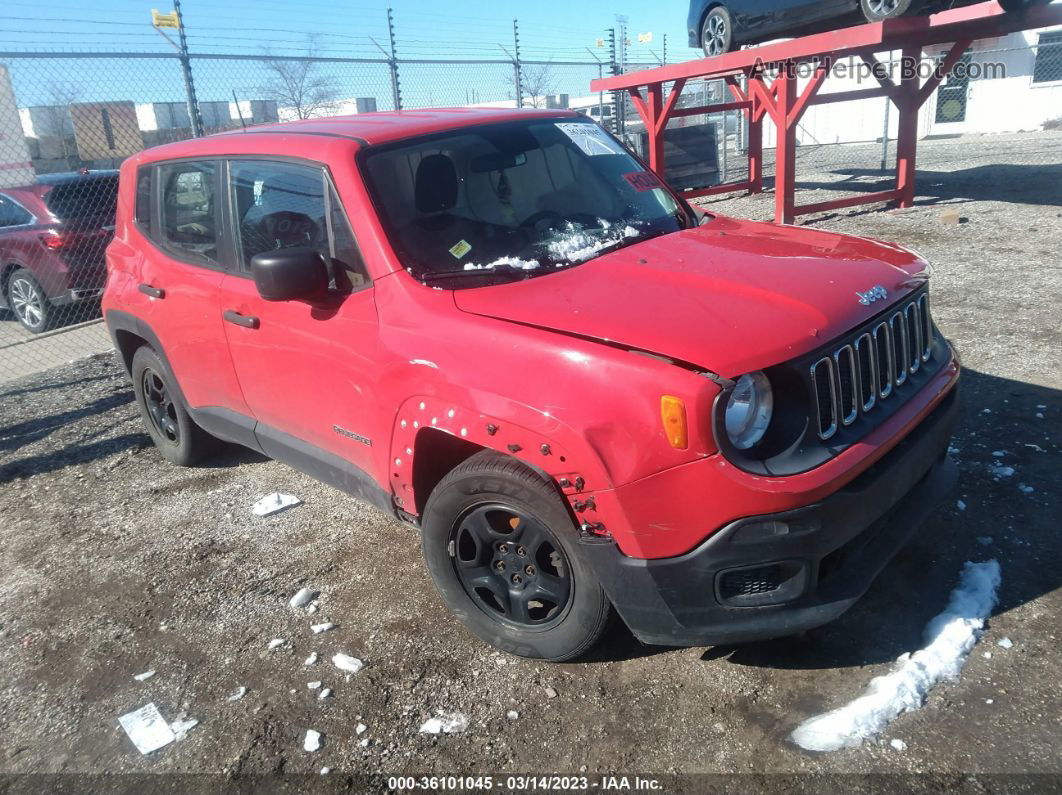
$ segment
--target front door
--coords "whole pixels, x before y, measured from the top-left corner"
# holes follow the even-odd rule
[[[326,170],[320,165],[280,160],[234,159],[228,163],[230,200],[240,271],[226,277],[221,288],[226,335],[243,393],[259,425],[257,433],[264,450],[279,438],[302,455],[330,453],[387,482],[386,473],[374,472],[373,451],[386,452],[390,429],[382,427],[375,400],[378,327],[374,295],[345,214]],[[318,300],[267,301],[261,298],[249,273],[254,254],[293,246],[311,246],[320,250],[332,267],[332,284],[327,296]]]

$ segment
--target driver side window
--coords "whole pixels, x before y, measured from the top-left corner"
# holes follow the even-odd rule
[[[353,236],[324,169],[320,167],[276,161],[233,160],[229,163],[238,257],[243,270],[249,269],[251,260],[258,253],[293,247],[317,248],[331,266],[332,287],[337,291],[348,292],[367,282]]]

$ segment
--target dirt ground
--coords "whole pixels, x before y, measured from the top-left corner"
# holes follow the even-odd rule
[[[384,789],[393,774],[585,774],[601,790],[600,773],[659,775],[670,789],[899,788],[1044,791],[1062,786],[1062,466],[1062,165],[997,165],[934,164],[920,181],[920,205],[904,212],[858,209],[803,222],[912,245],[935,265],[933,303],[937,323],[958,346],[965,365],[962,417],[952,448],[962,472],[959,490],[883,573],[866,597],[837,622],[800,637],[739,647],[673,649],[641,647],[620,629],[590,662],[557,665],[511,658],[476,641],[444,609],[421,562],[417,533],[284,466],[234,448],[204,467],[181,470],[162,461],[141,429],[129,382],[108,353],[3,386],[0,409],[0,793],[76,784],[77,791],[173,787],[182,790],[284,781],[364,791]],[[926,621],[942,609],[965,561],[994,558],[1002,564],[1001,602],[959,680],[936,687],[923,709],[899,717],[878,741],[823,756],[803,752],[786,739],[801,719],[851,700],[902,653],[920,647]],[[201,721],[183,740],[144,757],[118,726],[118,717],[151,701],[168,721],[187,716]],[[464,733],[427,737],[417,727],[438,711],[462,711],[470,722]],[[275,489],[300,496],[304,504],[272,518],[255,518],[250,505]],[[709,204],[721,212],[765,218],[774,200],[770,194]],[[312,617],[287,605],[303,585],[321,590],[320,610]],[[367,667],[349,678],[329,662],[338,651],[362,658]],[[321,731],[325,744],[314,754],[302,750],[306,729]],[[997,450],[1015,474],[997,479],[991,472]],[[306,684],[317,679],[334,692],[322,701]],[[339,627],[315,636],[309,626],[327,619]],[[723,773],[760,774],[738,780],[695,777]],[[942,222],[947,208],[959,210],[962,223]],[[137,779],[135,774],[212,774]],[[157,671],[143,683],[134,674]]]

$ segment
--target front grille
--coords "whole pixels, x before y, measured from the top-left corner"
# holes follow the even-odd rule
[[[781,567],[777,565],[770,565],[760,567],[727,572],[721,576],[719,586],[720,596],[725,600],[733,599],[737,597],[747,597],[770,593],[778,589],[781,585],[783,578],[783,573]]]
[[[870,330],[842,341],[832,354],[823,356],[813,363],[810,369],[811,385],[815,400],[815,418],[817,435],[824,440],[831,438],[839,429],[850,425],[881,402],[890,398],[931,356],[932,329],[927,292],[897,306]]]

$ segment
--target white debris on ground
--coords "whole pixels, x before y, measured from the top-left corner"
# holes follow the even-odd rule
[[[331,697],[333,692],[331,688],[326,688],[322,689],[318,696],[318,700],[323,700]]]
[[[982,633],[984,622],[997,602],[997,593],[1001,578],[999,564],[995,559],[984,562],[965,562],[958,586],[952,591],[947,608],[928,623],[925,634],[928,645],[912,654],[906,653],[897,659],[898,667],[891,673],[872,679],[864,695],[838,709],[806,720],[793,731],[790,738],[803,749],[815,751],[832,751],[855,746],[881,732],[892,720],[903,712],[920,708],[930,690],[943,679],[957,679],[970,652]]]
[[[281,646],[285,644],[286,640],[281,638],[276,638],[269,641],[268,645],[268,649],[272,651]]]
[[[291,495],[275,492],[259,500],[251,507],[254,515],[261,517],[272,515],[287,509],[301,504],[301,500]]]
[[[906,751],[907,745],[902,739],[895,738],[890,741],[890,746],[895,750],[899,752]]]
[[[322,685],[322,681],[312,681],[307,683],[308,689],[313,690],[319,689]]]
[[[360,740],[359,745],[364,748],[370,747],[371,742],[370,738],[367,737]]]
[[[328,775],[331,771],[330,767],[325,766],[321,768],[320,773],[321,776]]]
[[[980,545],[985,546],[991,546],[994,541],[993,537],[985,536],[979,536],[976,540]]]
[[[155,670],[149,670],[142,673],[134,675],[134,679],[139,682],[145,681],[155,676],[156,672]]]
[[[519,717],[519,712],[515,710],[510,710],[505,714],[509,720],[517,720]]]
[[[304,587],[297,592],[289,601],[289,605],[293,608],[305,608],[318,596],[318,592],[308,587]]]
[[[461,713],[438,712],[435,717],[429,719],[422,724],[419,729],[420,733],[433,734],[438,734],[443,733],[447,734],[464,732],[468,727],[468,719]]]
[[[318,660],[318,652],[312,652],[304,661],[304,666],[310,666],[315,664]]]
[[[188,732],[199,724],[198,720],[193,718],[176,720],[169,725],[174,734],[176,742],[184,739]]]
[[[1013,647],[1013,643],[1008,637],[1004,637],[997,642],[998,646],[1005,649],[1009,649]]]
[[[337,653],[332,658],[333,664],[339,669],[352,674],[358,673],[364,666],[363,660],[341,653]]]
[[[957,507],[959,511],[965,511],[967,507],[966,503],[961,499],[957,501]]]
[[[359,735],[363,734],[367,729],[367,725],[363,723],[358,723],[356,727],[356,734]]]
[[[990,474],[997,479],[1004,478],[1008,478],[1014,475],[1015,471],[1013,467],[994,464],[989,467]]]
[[[318,624],[312,625],[311,629],[314,634],[319,634],[330,631],[337,626],[331,622],[324,622]]]
[[[119,718],[119,724],[136,747],[141,753],[146,755],[175,741],[176,737],[170,726],[162,717],[154,703],[148,704]]]
[[[992,451],[992,457],[1003,458],[1007,453],[1007,451],[1003,450]]]
[[[241,699],[246,695],[247,691],[246,687],[240,686],[236,692],[228,697],[228,702],[235,702]]]
[[[1029,494],[1034,492],[1035,488],[1027,485],[1023,483],[1019,483],[1018,486],[1019,490],[1024,494]]]
[[[986,659],[991,659],[992,657],[992,652],[988,651],[984,651],[982,656]]]
[[[304,750],[308,752],[315,752],[320,749],[322,744],[321,739],[321,735],[317,730],[308,729],[304,739]]]

